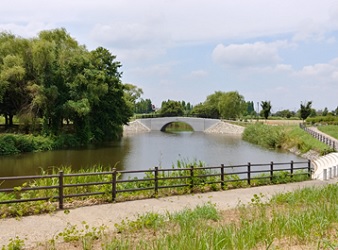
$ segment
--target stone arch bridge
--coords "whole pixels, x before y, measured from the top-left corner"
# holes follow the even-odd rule
[[[127,126],[124,127],[124,132],[129,133],[127,132],[135,133],[133,132],[152,131],[163,131],[168,124],[175,122],[182,122],[190,125],[195,132],[219,133],[241,134],[245,128],[238,126],[222,121],[218,119],[213,119],[190,117],[162,117],[160,118],[152,118],[138,119],[132,122]]]
[[[220,122],[220,120],[218,119],[209,119],[190,117],[163,117],[159,118],[152,118],[138,119],[138,121],[142,123],[145,126],[151,131],[161,131],[169,124],[175,122],[182,122],[187,124],[191,126],[194,131],[199,132],[204,132],[204,131]]]

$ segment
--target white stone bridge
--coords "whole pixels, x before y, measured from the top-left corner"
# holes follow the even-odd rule
[[[191,126],[194,131],[199,132],[204,132],[204,131],[220,122],[220,120],[218,119],[209,119],[190,117],[163,117],[159,118],[152,118],[138,119],[138,121],[142,123],[145,126],[151,131],[163,131],[168,124],[175,122],[182,122],[187,124]]]
[[[245,128],[238,126],[222,121],[218,119],[213,119],[190,117],[162,117],[160,118],[152,118],[138,119],[132,122],[127,126],[124,127],[124,132],[129,133],[151,131],[164,131],[166,126],[171,123],[178,122],[182,122],[190,125],[195,132],[217,133],[226,134],[241,134]]]

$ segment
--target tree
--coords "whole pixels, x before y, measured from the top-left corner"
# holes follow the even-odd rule
[[[135,113],[140,114],[144,114],[153,112],[153,107],[152,103],[150,99],[145,99],[145,100],[141,98],[140,101],[138,101],[135,105]]]
[[[295,112],[291,111],[287,109],[285,110],[277,111],[274,115],[274,116],[286,118],[292,118],[290,117],[295,116]]]
[[[136,101],[140,98],[143,93],[143,90],[132,84],[127,83],[125,84],[124,85],[124,93],[125,99],[127,103],[134,112],[136,112]]]
[[[243,96],[240,95],[237,91],[227,92],[216,91],[214,94],[208,96],[205,102],[197,105],[193,108],[192,113],[200,117],[209,118],[213,118],[217,119],[222,117],[229,119],[234,119],[239,117],[244,114],[246,108],[246,104]]]
[[[223,94],[220,99],[220,113],[222,117],[222,118],[231,119],[235,119],[241,116],[245,112],[246,108],[246,103],[243,96],[240,95],[236,90],[232,92],[223,93]]]
[[[161,107],[160,111],[160,115],[164,117],[181,116],[184,114],[184,109],[181,103],[182,102],[177,101],[170,100],[166,101],[163,101]]]
[[[264,118],[267,119],[271,113],[271,109],[272,107],[270,101],[262,101],[261,104],[261,109],[262,107],[261,113]]]
[[[312,103],[311,101],[310,101],[305,104],[307,105],[303,105],[301,102],[300,109],[300,116],[303,121],[305,121],[305,120],[309,115],[310,117],[310,115],[312,111],[311,107]]]
[[[84,46],[80,46],[64,29],[41,31],[37,38],[31,39],[18,38],[8,33],[0,33],[0,113],[6,117],[6,124],[11,124],[13,115],[31,115],[32,119],[38,116],[43,119],[43,134],[50,135],[57,135],[63,132],[62,128],[64,120],[71,121],[74,127],[77,136],[82,143],[112,139],[122,135],[122,125],[127,123],[132,113],[132,109],[130,103],[135,101],[143,91],[132,84],[124,86],[121,82],[120,63],[114,60],[117,58],[106,49],[101,47],[89,52]]]
[[[26,40],[21,38],[17,38],[13,35],[8,33],[0,33],[0,114],[4,115],[6,127],[13,125],[13,116],[18,114],[22,111],[24,106],[29,102],[29,97],[27,94],[27,72],[26,72],[24,56],[25,50],[28,44]]]
[[[322,116],[327,116],[329,112],[328,113],[328,109],[329,108],[325,107],[322,113]]]

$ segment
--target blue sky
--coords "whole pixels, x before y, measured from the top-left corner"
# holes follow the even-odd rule
[[[271,101],[273,112],[284,109],[298,110],[301,102],[313,101],[313,108],[334,110],[338,105],[338,1],[332,0],[182,0],[62,0],[56,1],[34,0],[5,0],[1,2],[0,15],[0,30],[5,30],[24,37],[34,37],[42,30],[64,27],[80,44],[85,44],[89,50],[102,46],[110,50],[122,64],[123,82],[135,84],[144,90],[143,98],[150,98],[157,107],[164,100],[184,100],[193,104],[203,102],[207,96],[217,91],[238,91],[248,101],[252,101],[256,104],[262,101]]]

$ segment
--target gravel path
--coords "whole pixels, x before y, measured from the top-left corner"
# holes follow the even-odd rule
[[[214,192],[198,194],[167,197],[163,198],[142,200],[91,206],[72,209],[68,214],[63,211],[57,211],[57,213],[34,216],[29,216],[18,219],[13,218],[7,219],[0,219],[0,249],[3,245],[7,245],[10,239],[14,239],[17,236],[24,241],[26,248],[33,248],[39,243],[45,242],[51,239],[66,228],[68,223],[72,225],[76,225],[81,229],[81,222],[85,221],[90,227],[95,226],[95,227],[103,225],[107,226],[110,230],[114,230],[114,224],[119,223],[124,219],[128,218],[130,220],[141,214],[149,212],[154,212],[161,213],[178,211],[187,208],[192,208],[210,202],[216,205],[218,209],[223,210],[234,208],[240,203],[244,204],[249,203],[254,194],[263,194],[266,200],[276,193],[286,192],[305,187],[319,186],[326,185],[330,183],[338,183],[338,179],[333,179],[329,181],[324,181],[314,180],[297,183],[274,185]]]

